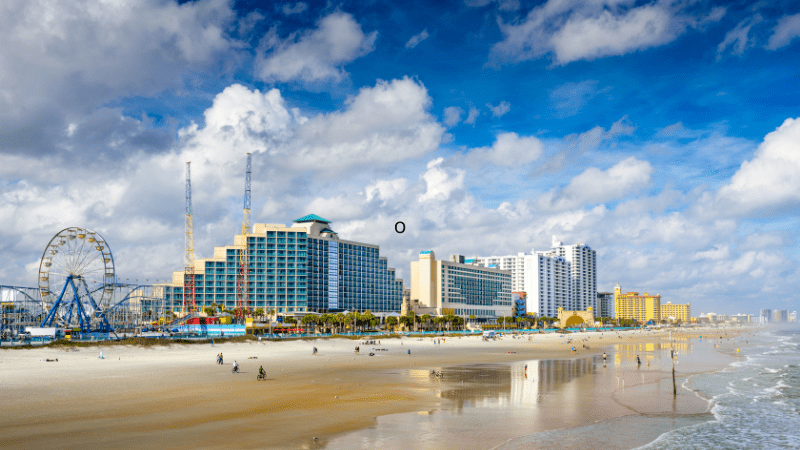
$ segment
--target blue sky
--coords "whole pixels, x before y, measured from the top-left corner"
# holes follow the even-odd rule
[[[693,312],[754,313],[760,307],[795,309],[800,282],[797,241],[800,198],[800,82],[800,6],[796,2],[592,1],[469,0],[457,2],[259,2],[146,0],[136,4],[80,2],[10,1],[0,7],[0,120],[0,284],[35,286],[39,258],[51,235],[71,225],[100,231],[113,249],[120,279],[165,280],[182,267],[184,163],[192,160],[197,257],[212,257],[214,246],[229,245],[240,226],[245,152],[253,152],[253,220],[281,224],[311,212],[329,218],[342,238],[377,244],[407,283],[409,263],[421,250],[472,255],[509,254],[547,249],[553,235],[567,243],[582,242],[598,250],[598,288],[659,292],[668,301],[693,303]],[[394,223],[403,220],[408,232],[395,234]]]

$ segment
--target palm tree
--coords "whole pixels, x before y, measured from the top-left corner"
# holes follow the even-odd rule
[[[385,324],[393,329],[398,323],[398,321],[397,317],[391,316],[386,319]]]
[[[309,315],[304,316],[301,320],[301,323],[306,327],[306,329],[309,324],[314,325],[317,323],[318,317],[314,315]]]
[[[337,313],[335,316],[335,322],[337,326],[337,331],[340,326],[342,326],[343,327],[347,319],[343,313]]]
[[[421,316],[422,323],[424,324],[423,328],[426,329],[428,328],[428,324],[431,318],[431,315],[429,314],[425,314]]]

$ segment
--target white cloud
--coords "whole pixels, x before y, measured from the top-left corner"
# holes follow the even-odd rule
[[[768,50],[776,50],[790,44],[795,38],[800,37],[800,13],[797,14],[785,16],[780,19],[775,27],[766,47]]]
[[[373,51],[378,32],[364,34],[360,26],[350,14],[337,12],[327,16],[320,20],[316,29],[290,35],[287,39],[281,40],[273,35],[265,41],[264,49],[267,53],[258,55],[256,63],[256,75],[264,81],[277,82],[301,81],[306,83],[331,81],[338,82],[346,76],[346,72],[341,68],[346,64]]]
[[[492,147],[484,147],[472,149],[466,156],[466,161],[469,166],[476,169],[483,167],[486,163],[498,166],[513,167],[518,167],[529,163],[535,161],[540,158],[543,152],[543,145],[541,141],[535,137],[531,136],[520,137],[515,132],[502,133],[498,135]]]
[[[465,171],[457,169],[447,169],[442,166],[443,158],[438,158],[427,163],[427,170],[421,177],[425,182],[427,191],[418,198],[419,203],[432,200],[441,201],[448,200],[453,192],[464,188]]]
[[[499,23],[505,39],[493,46],[490,59],[497,63],[508,61],[519,61],[536,58],[552,53],[556,63],[560,65],[579,60],[590,60],[606,56],[620,55],[665,44],[682,34],[688,26],[700,26],[711,21],[719,20],[724,13],[724,9],[716,8],[703,18],[697,19],[683,13],[681,3],[671,4],[664,2],[635,6],[635,2],[628,0],[604,0],[580,3],[551,0],[535,8],[521,22]]]
[[[406,42],[405,47],[410,49],[415,47],[421,42],[429,37],[429,35],[426,29],[420,33],[411,37],[407,43]]]
[[[747,48],[752,47],[755,43],[754,39],[749,38],[749,34],[752,27],[764,21],[760,13],[742,21],[732,30],[728,32],[722,42],[717,46],[717,61],[721,60],[725,52],[730,48],[730,54],[741,56]]]
[[[691,259],[694,261],[701,260],[719,260],[728,259],[731,254],[730,249],[728,245],[716,245],[714,248],[706,250],[698,251],[694,253]]]
[[[572,179],[568,185],[560,190],[550,192],[542,196],[539,201],[543,206],[553,209],[560,210],[579,207],[583,205],[591,205],[619,199],[638,193],[649,185],[654,168],[647,162],[630,157],[621,161],[605,171],[592,167]]]
[[[277,171],[282,168],[284,172],[312,170],[330,175],[345,176],[354,168],[390,166],[397,162],[422,156],[436,149],[444,135],[444,129],[428,112],[430,100],[425,87],[408,78],[379,82],[373,87],[362,88],[359,93],[348,100],[345,109],[308,118],[295,109],[289,110],[277,88],[262,94],[259,90],[252,91],[240,85],[234,85],[227,88],[215,98],[213,106],[205,112],[206,124],[204,129],[195,124],[178,131],[181,147],[189,159],[209,161],[221,165],[226,165],[234,148],[239,155],[246,152],[266,154],[270,159],[270,167]]]
[[[222,59],[234,57],[236,45],[225,32],[236,18],[227,0],[178,3],[168,0],[144,0],[136,2],[98,2],[81,0],[68,2],[23,1],[0,3],[0,66],[0,145],[5,151],[30,152],[59,149],[63,131],[68,125],[94,109],[118,98],[157,94],[167,88],[180,88],[186,71],[206,69]]]
[[[319,215],[331,221],[353,219],[363,216],[364,212],[361,205],[364,203],[356,198],[351,198],[341,194],[330,198],[318,197],[314,198],[304,209],[310,213]]]
[[[385,202],[387,200],[393,199],[404,192],[407,188],[409,184],[407,179],[403,178],[396,178],[398,179],[386,180],[378,180],[365,188],[366,201],[369,202],[375,199],[379,199]]]
[[[461,120],[461,115],[465,112],[462,108],[455,106],[451,107],[446,107],[444,110],[444,122],[447,127],[452,127],[458,124]]]
[[[480,115],[480,111],[476,108],[474,107],[470,107],[467,119],[465,119],[464,123],[474,125],[476,121],[478,116]]]
[[[493,117],[500,117],[510,111],[510,103],[506,101],[501,101],[497,106],[493,106],[487,102],[487,106],[492,112]]]
[[[283,15],[287,15],[299,14],[303,12],[308,9],[308,4],[304,2],[299,2],[292,6],[288,4],[284,4],[282,8]]]
[[[780,127],[766,136],[752,160],[743,162],[740,168],[733,176],[729,184],[719,189],[716,196],[716,212],[723,214],[758,214],[764,216],[778,215],[790,208],[797,208],[800,202],[800,119],[787,119]]]

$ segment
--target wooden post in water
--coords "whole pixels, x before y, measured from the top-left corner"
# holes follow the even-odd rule
[[[677,395],[676,383],[675,374],[674,350],[671,350],[672,368],[673,393],[674,397],[678,396]]]

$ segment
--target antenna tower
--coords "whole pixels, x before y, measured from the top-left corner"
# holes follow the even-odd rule
[[[193,247],[193,223],[191,201],[190,162],[186,162],[186,200],[185,223],[185,240],[184,265],[183,312],[188,313],[196,311],[195,296],[194,250]]]
[[[240,258],[238,271],[236,305],[237,315],[243,315],[243,309],[248,307],[247,297],[248,295],[248,287],[247,287],[249,268],[249,250],[247,237],[250,233],[251,186],[251,153],[247,153],[247,157],[244,200],[242,227],[242,234],[240,244]]]

